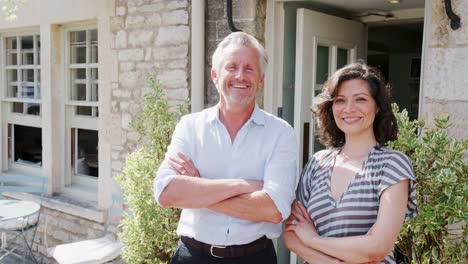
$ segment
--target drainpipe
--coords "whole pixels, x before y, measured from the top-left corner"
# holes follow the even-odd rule
[[[204,107],[204,92],[205,86],[204,82],[205,60],[205,0],[199,0],[195,1],[192,1],[191,38],[191,113],[201,111]]]

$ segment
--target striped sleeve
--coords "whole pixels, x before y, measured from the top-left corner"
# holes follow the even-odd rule
[[[315,167],[316,160],[313,156],[308,162],[304,168],[300,177],[296,192],[296,199],[302,203],[304,205],[308,203],[310,196],[311,188],[310,183],[313,176],[313,167]]]
[[[387,188],[404,180],[409,180],[408,200],[406,214],[405,220],[409,220],[417,215],[416,186],[416,180],[411,163],[408,157],[404,154],[400,152],[394,151],[390,155],[382,172],[382,176],[380,182],[378,186],[378,193],[379,197]]]

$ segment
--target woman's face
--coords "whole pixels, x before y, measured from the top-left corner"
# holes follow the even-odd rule
[[[351,136],[371,136],[375,138],[373,130],[373,124],[377,110],[378,110],[376,103],[371,94],[368,82],[361,79],[354,79],[342,82],[338,88],[337,94],[333,99],[333,103],[332,108],[335,121],[339,129],[344,133],[346,137]]]

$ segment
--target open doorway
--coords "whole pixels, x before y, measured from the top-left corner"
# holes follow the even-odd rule
[[[392,95],[394,100],[401,109],[406,109],[411,119],[418,119],[421,62],[423,31],[423,21],[418,21],[414,22],[404,22],[389,24],[368,25],[368,43],[367,60],[370,65],[375,66],[381,69],[392,88]]]

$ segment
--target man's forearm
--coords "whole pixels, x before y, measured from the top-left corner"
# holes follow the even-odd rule
[[[242,194],[216,203],[207,208],[220,213],[247,220],[259,222],[264,222],[279,223],[282,221],[282,217],[274,202],[266,192],[262,191],[254,191],[256,192]]]
[[[207,179],[196,177],[177,175],[172,180],[166,187],[159,197],[159,201],[163,207],[193,208],[206,208],[213,204],[241,194],[253,192],[261,188],[262,183],[258,181],[251,181],[239,179]]]

